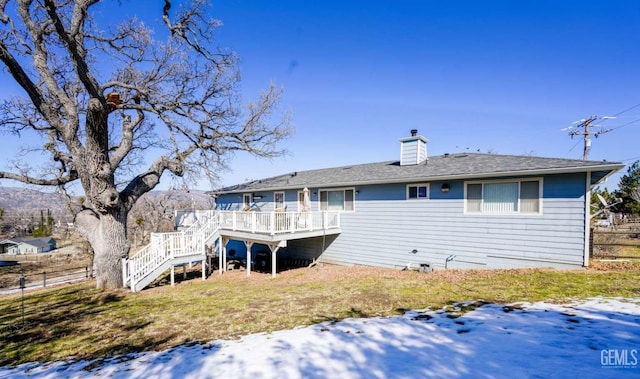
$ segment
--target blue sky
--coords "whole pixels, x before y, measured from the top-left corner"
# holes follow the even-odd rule
[[[398,139],[407,136],[412,128],[429,139],[429,155],[473,151],[582,159],[582,139],[571,139],[564,129],[583,117],[619,115],[617,119],[602,122],[602,127],[615,129],[593,140],[589,159],[630,162],[640,159],[640,1],[347,1],[266,1],[214,0],[211,15],[224,23],[217,38],[220,45],[235,51],[241,59],[243,101],[249,101],[272,82],[285,87],[281,110],[292,110],[296,134],[282,144],[290,153],[287,157],[263,161],[241,153],[230,162],[234,171],[222,174],[223,186],[293,171],[396,159],[400,156]],[[145,2],[124,2],[152,23],[161,18],[143,10]],[[615,188],[619,177],[613,177],[606,186]],[[209,190],[209,186],[203,182],[200,189]]]
[[[560,130],[587,116],[612,116],[640,103],[640,2],[634,1],[433,1],[234,1],[215,2],[213,14],[225,23],[218,40],[234,49],[242,59],[244,96],[250,96],[273,80],[286,88],[283,106],[292,108],[297,132],[286,144],[292,156],[264,162],[240,154],[234,161],[234,172],[225,176],[224,184],[300,170],[396,159],[399,155],[399,138],[407,136],[413,127],[429,139],[429,155],[479,150],[507,154],[528,154],[581,159],[583,143]],[[589,159],[630,162],[640,158],[640,106],[601,123],[607,129],[633,122],[594,139]],[[616,177],[608,185],[617,185]]]

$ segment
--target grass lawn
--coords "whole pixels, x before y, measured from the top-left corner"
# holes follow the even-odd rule
[[[183,281],[174,287],[158,286],[136,293],[125,291],[97,291],[90,282],[25,292],[23,321],[20,294],[0,296],[0,365],[11,365],[33,361],[46,361],[69,358],[78,359],[151,350],[158,350],[185,343],[204,342],[216,339],[228,339],[255,332],[266,332],[350,317],[367,317],[400,314],[406,309],[439,308],[458,302],[474,300],[503,303],[523,301],[561,301],[599,296],[612,297],[640,297],[640,263],[620,263],[598,266],[589,270],[565,271],[529,269],[519,270],[451,270],[426,273],[369,268],[328,266],[287,271],[272,279],[268,274],[252,273],[250,278],[240,271],[212,275],[205,282],[195,278],[200,274],[193,272],[194,279]]]

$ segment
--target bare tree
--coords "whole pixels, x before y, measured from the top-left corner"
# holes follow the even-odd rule
[[[176,208],[184,209],[189,208],[189,203],[185,204],[177,199],[175,191],[164,191],[161,193],[153,195],[148,193],[141,197],[129,213],[129,223],[128,221],[129,234],[133,236],[134,248],[141,244],[146,244],[151,233],[174,231],[174,212]]]
[[[128,256],[127,215],[139,198],[157,186],[164,172],[188,179],[194,173],[214,179],[232,152],[247,151],[261,157],[272,157],[283,154],[277,144],[291,133],[288,116],[272,117],[282,91],[272,86],[260,95],[259,100],[240,110],[238,88],[239,77],[236,56],[213,47],[213,36],[220,23],[208,16],[202,1],[196,1],[174,14],[169,0],[158,2],[156,9],[165,26],[154,31],[135,19],[129,19],[116,26],[102,25],[92,15],[97,11],[114,15],[125,12],[123,1],[72,0],[0,0],[0,58],[13,79],[25,92],[27,98],[15,97],[4,100],[0,106],[0,128],[15,135],[38,136],[42,142],[41,150],[49,155],[48,165],[37,170],[24,161],[5,171],[0,171],[0,177],[37,185],[66,187],[79,181],[85,194],[82,209],[74,218],[78,231],[89,241],[94,252],[98,288],[122,288],[121,258]],[[156,158],[151,162],[144,162],[152,150]],[[154,40],[155,34],[167,37],[164,41]]]

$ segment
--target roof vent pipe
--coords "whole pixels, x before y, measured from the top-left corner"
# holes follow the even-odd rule
[[[417,129],[413,129],[409,132],[411,132],[411,136],[415,137],[417,134],[418,130]]]

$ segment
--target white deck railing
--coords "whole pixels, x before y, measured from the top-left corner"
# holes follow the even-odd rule
[[[130,286],[135,292],[136,285],[157,269],[167,262],[180,258],[205,255],[205,245],[208,239],[214,237],[219,230],[224,229],[228,230],[273,235],[287,233],[334,229],[340,227],[340,211],[306,212],[252,212],[218,211],[209,210],[203,211],[184,212],[181,216],[181,226],[188,226],[187,230],[167,233],[152,233],[150,243],[128,259],[123,259],[123,276],[124,286]]]
[[[215,211],[199,211],[197,215],[193,218],[193,222],[186,231],[163,233],[152,233],[149,244],[128,259],[123,259],[123,278],[125,286],[128,285],[132,288],[144,277],[167,261],[182,257],[204,255],[205,249],[206,238],[212,235],[219,229],[219,225]]]
[[[340,228],[340,211],[308,212],[250,212],[228,211],[218,211],[219,223],[221,229],[254,233],[260,233],[273,235],[281,233],[292,233],[318,230]]]

